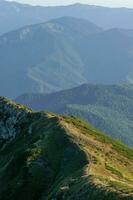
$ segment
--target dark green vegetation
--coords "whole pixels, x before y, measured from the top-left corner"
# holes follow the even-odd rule
[[[132,52],[133,46],[133,36],[132,31],[129,30],[115,29],[104,31],[100,28],[86,20],[69,17],[64,17],[41,24],[25,27],[16,31],[10,32],[0,37],[0,78],[1,82],[0,87],[0,94],[4,96],[15,97],[23,93],[36,92],[49,93],[74,87],[88,82],[95,83],[105,83],[110,84],[115,83],[132,82],[132,76],[133,72],[132,68],[133,60]]]
[[[74,117],[59,116],[51,113],[35,112],[32,111],[23,106],[14,103],[3,98],[0,98],[0,182],[0,200],[22,200],[26,199],[31,200],[52,200],[50,199],[81,200],[94,200],[98,199],[103,200],[133,200],[133,150],[97,131],[92,127],[79,119]],[[8,133],[6,137],[2,134],[5,129]]]
[[[28,106],[33,109],[38,110],[46,110],[62,114],[66,114],[78,116],[86,120],[92,124],[97,128],[107,133],[114,138],[118,139],[131,146],[133,146],[133,85],[109,85],[111,86],[103,85],[97,85],[87,84],[79,87],[68,90],[63,91],[48,95],[34,94],[29,94],[18,97],[16,100],[18,102]]]
[[[129,28],[127,29],[133,28],[132,20],[133,18],[133,9],[121,8],[116,9],[103,7],[84,5],[80,4],[76,4],[68,6],[48,7],[33,6],[25,5],[14,2],[9,2],[2,0],[0,2],[0,34],[19,28],[25,25],[33,24],[43,22],[52,19],[60,17],[67,16],[80,17],[84,19],[90,20],[98,25],[104,28],[111,28],[115,27],[124,28]]]

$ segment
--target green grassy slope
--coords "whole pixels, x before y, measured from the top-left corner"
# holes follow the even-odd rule
[[[133,150],[99,132],[95,129],[78,118],[63,116],[59,116],[51,113],[33,112],[20,105],[17,105],[12,102],[2,98],[0,100],[0,127],[9,130],[9,133],[12,132],[12,127],[9,122],[13,121],[14,123],[13,129],[16,133],[14,137],[3,138],[3,135],[0,135],[1,140],[0,145],[0,200],[22,200],[26,199],[30,200],[71,199],[88,199],[93,200],[97,199],[118,200],[133,200]],[[15,117],[14,113],[22,117]]]
[[[47,110],[58,113],[79,116],[92,124],[97,128],[107,133],[114,138],[118,139],[131,146],[133,146],[133,100],[132,102],[133,96],[133,85],[97,85],[87,84],[79,87],[68,90],[63,91],[49,95],[34,94],[24,95],[17,98],[16,101],[26,105],[33,109],[40,110]]]

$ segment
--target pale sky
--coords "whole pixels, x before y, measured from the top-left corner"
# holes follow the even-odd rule
[[[76,0],[78,1],[74,0],[15,0],[22,3],[26,3],[30,4],[39,5],[49,6],[56,5],[66,5],[76,3],[81,3],[95,5],[100,5],[114,7],[132,7],[133,9],[133,0]],[[10,0],[8,1],[12,1],[14,0]]]

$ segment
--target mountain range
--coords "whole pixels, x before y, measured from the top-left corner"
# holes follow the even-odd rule
[[[0,60],[1,58],[0,69],[1,72],[0,77],[1,82],[0,91],[1,95],[6,96],[15,96],[18,94],[30,91],[50,92],[72,87],[73,85],[77,85],[86,82],[84,75],[84,71],[83,64],[79,56],[78,50],[76,51],[77,42],[79,39],[79,42],[86,36],[99,32],[101,29],[86,20],[82,20],[69,17],[63,17],[65,18],[58,19],[48,22],[41,24],[25,27],[16,31],[10,32],[0,37]]]
[[[70,17],[62,17],[64,18],[55,19],[45,23],[27,26],[16,31],[13,31],[3,35],[0,38],[0,61],[1,59],[0,68],[1,73],[0,76],[0,94],[3,96],[14,98],[24,93],[31,93],[35,92],[46,93],[50,93],[74,87],[89,82],[93,83],[112,84],[129,82],[133,83],[133,67],[132,69],[133,61],[133,30],[117,29],[113,29],[105,31],[87,20]]]
[[[58,113],[59,114],[65,114],[69,115],[78,116],[89,122],[94,126],[99,129],[107,133],[112,137],[117,139],[133,147],[133,115],[132,117],[133,109],[133,85],[100,85],[86,84],[81,86],[71,89],[47,95],[39,94],[27,94],[20,96],[16,98],[16,102],[23,104],[35,110],[44,110]]]
[[[39,23],[53,19],[62,17],[67,16],[78,17],[78,19],[80,15],[81,18],[89,20],[101,27],[106,29],[118,27],[119,28],[133,29],[132,18],[133,20],[133,9],[123,8],[110,8],[97,6],[80,4],[79,3],[67,6],[44,7],[42,6],[32,6],[24,4],[20,4],[15,2],[10,2],[2,0],[0,2],[0,34],[16,29],[17,29],[23,26],[32,24]]]
[[[133,200],[133,80],[133,9],[123,8],[110,8],[80,4],[78,3],[66,6],[55,6],[51,7],[35,6],[0,0],[0,200],[101,200]],[[8,97],[15,100],[10,100],[4,97]]]
[[[83,200],[87,199],[94,200],[98,199],[105,200],[133,200],[133,149],[131,149],[121,143],[111,139],[104,134],[98,131],[90,125],[75,117],[61,116],[53,114],[54,113],[35,112],[19,104],[15,104],[15,103],[0,96],[0,200],[22,200],[26,199],[31,200],[40,200],[63,199],[75,200],[79,199]]]

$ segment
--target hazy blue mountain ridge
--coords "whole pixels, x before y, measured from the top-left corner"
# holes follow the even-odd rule
[[[105,31],[88,21],[71,17],[64,17],[58,19],[52,20],[48,22],[24,27],[16,31],[10,32],[0,37],[0,57],[1,61],[0,68],[1,72],[0,77],[1,82],[0,89],[1,95],[13,98],[22,94],[23,93],[31,93],[35,92],[46,93],[50,93],[74,87],[88,82],[101,84],[113,84],[129,82],[132,83],[133,79],[133,55],[133,43],[132,30],[117,29],[113,29]]]
[[[100,26],[106,29],[115,27],[122,28],[133,29],[132,21],[133,17],[133,9],[123,8],[110,8],[97,6],[80,4],[79,3],[67,6],[44,7],[42,6],[32,6],[24,4],[22,4],[14,2],[10,2],[1,0],[0,3],[0,17],[1,15],[0,24],[0,34],[19,28],[26,25],[34,24],[65,16],[69,16],[86,19],[91,21],[99,26]]]
[[[2,96],[16,96],[16,94],[26,92],[32,91],[48,92],[55,91],[67,88],[71,88],[72,86],[84,83],[87,81],[84,75],[85,72],[83,64],[78,52],[75,48],[76,43],[80,40],[87,35],[93,34],[102,30],[86,20],[71,18],[73,17],[65,17],[60,19],[54,20],[46,23],[34,25],[22,28],[16,31],[10,32],[0,37],[0,53],[1,63],[0,68],[1,72],[1,84],[2,88],[0,89]],[[5,84],[5,81],[8,80],[8,84]]]

